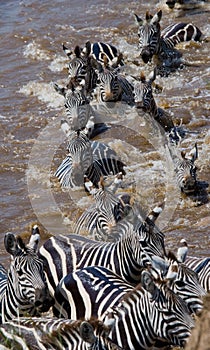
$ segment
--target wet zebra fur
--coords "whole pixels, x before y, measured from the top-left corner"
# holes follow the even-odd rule
[[[83,186],[85,177],[87,177],[92,181],[95,186],[97,186],[101,176],[106,176],[112,174],[116,174],[120,172],[125,175],[124,164],[117,155],[109,146],[97,141],[90,141],[88,137],[84,133],[79,131],[68,134],[68,130],[67,129],[68,139],[68,147],[67,145],[68,155],[62,162],[56,171],[55,175],[59,180],[63,188],[64,187],[68,187]]]
[[[143,71],[139,79],[139,80],[134,83],[134,97],[135,105],[137,109],[143,109],[147,113],[162,127],[163,131],[167,133],[170,142],[178,144],[184,135],[184,131],[180,127],[176,127],[173,122],[171,115],[161,108],[157,106],[155,99],[153,95],[153,87],[152,87],[156,77],[156,68],[149,76],[147,81]]]
[[[1,340],[11,347],[9,349],[38,350],[76,350],[122,350],[124,349],[118,346],[108,338],[111,328],[110,322],[107,322],[107,325],[96,319],[91,319],[87,321],[82,320],[58,319],[46,317],[44,318],[34,318],[27,318],[15,319],[6,323],[0,327],[0,336]]]
[[[107,267],[130,283],[136,285],[139,281],[141,269],[150,261],[150,256],[155,255],[165,257],[164,234],[155,227],[154,222],[158,215],[155,208],[148,216],[142,224],[139,220],[135,227],[127,221],[125,223],[127,231],[115,242],[100,242],[78,235],[69,235],[65,236],[61,235],[48,239],[39,249],[39,256],[43,261],[45,269],[48,286],[52,296],[56,287],[61,278],[77,269],[92,265],[95,265]],[[152,212],[155,212],[155,216],[153,216]]]
[[[202,311],[203,305],[202,299],[206,294],[205,289],[201,285],[197,273],[183,263],[178,262],[176,256],[171,252],[169,252],[164,259],[163,259],[154,255],[151,259],[151,265],[158,273],[158,277],[161,276],[164,280],[168,281],[168,286],[184,300],[188,306],[190,313],[194,314],[198,314]]]
[[[13,257],[8,272],[5,274],[5,269],[1,267],[0,278],[0,322],[3,323],[15,317],[22,316],[27,314],[32,315],[38,315],[42,312],[48,311],[48,310],[52,304],[52,299],[47,288],[43,267],[43,262],[37,255],[38,243],[40,238],[38,228],[35,224],[32,230],[32,234],[28,245],[24,245],[24,244],[20,237],[16,238],[12,233],[6,233],[4,240],[5,248],[9,254]]]
[[[110,241],[118,239],[127,229],[127,225],[119,225],[119,222],[128,215],[131,208],[131,197],[127,194],[122,193],[117,196],[114,192],[119,185],[122,180],[122,174],[120,173],[115,176],[114,183],[107,188],[102,177],[100,180],[98,188],[95,187],[91,181],[87,179],[85,186],[94,199],[94,204],[85,210],[83,214],[79,218],[76,222],[74,226],[75,233],[80,234],[80,232],[84,230],[88,231],[89,235],[94,239],[106,241]]]
[[[181,153],[181,157],[177,155],[177,151],[176,151],[171,147],[169,148],[174,164],[175,175],[176,177],[177,183],[181,191],[187,195],[189,195],[195,193],[197,186],[197,173],[196,175],[197,168],[194,163],[198,156],[198,150],[197,143],[195,143],[195,145],[187,155],[186,152],[182,151]]]
[[[105,268],[97,266],[92,266],[76,271],[62,279],[57,287],[55,295],[56,301],[55,313],[61,313],[64,317],[68,317],[69,313],[73,317],[83,317],[88,318],[90,314],[105,320],[114,317],[115,324],[111,333],[111,337],[118,344],[128,349],[147,349],[156,344],[160,338],[165,344],[176,345],[183,345],[190,333],[190,330],[193,325],[186,303],[177,295],[173,291],[167,287],[166,283],[159,280],[155,280],[148,271],[143,271],[141,275],[141,283],[134,288],[113,272]],[[170,328],[173,328],[176,323],[176,331],[171,338],[171,334]],[[168,317],[164,318],[164,313],[167,313]]]
[[[199,282],[201,285],[206,291],[208,294],[210,291],[210,258],[206,257],[207,258],[202,258],[190,256],[187,256],[187,257],[184,263],[191,269],[196,272],[198,276]]]
[[[160,74],[162,76],[166,76],[175,70],[182,65],[183,65],[184,61],[180,52],[173,47],[180,42],[193,40],[198,41],[201,39],[202,35],[201,30],[191,23],[179,23],[172,25],[168,27],[161,33],[160,23],[162,16],[162,12],[160,9],[153,17],[147,10],[145,20],[142,20],[139,16],[135,14],[135,17],[139,27],[138,31],[140,55],[144,63],[147,63],[152,60],[153,56],[156,56],[158,62],[157,65],[157,74]]]

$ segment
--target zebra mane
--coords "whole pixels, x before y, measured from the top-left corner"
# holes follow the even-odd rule
[[[179,262],[176,256],[173,252],[169,250],[167,254],[167,257],[168,259],[176,262],[179,263]]]

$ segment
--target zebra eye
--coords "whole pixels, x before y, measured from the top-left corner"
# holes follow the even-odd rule
[[[185,283],[182,281],[178,281],[175,283],[179,288],[180,286],[180,288],[185,286]]]
[[[21,270],[17,270],[17,274],[20,276],[24,275],[23,274],[23,271]]]

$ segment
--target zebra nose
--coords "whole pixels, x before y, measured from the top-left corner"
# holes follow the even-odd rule
[[[113,99],[113,93],[111,92],[105,92],[104,99],[104,101],[109,101]]]
[[[147,63],[151,60],[152,56],[150,50],[147,48],[143,48],[141,54],[142,59],[144,63]]]
[[[173,9],[175,5],[175,1],[174,1],[168,0],[170,1],[166,1],[166,3],[170,9]]]

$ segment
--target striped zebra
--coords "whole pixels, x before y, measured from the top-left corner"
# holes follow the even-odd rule
[[[119,73],[119,69],[111,69],[108,65],[107,59],[104,59],[104,66],[99,62],[95,60],[92,60],[92,65],[97,73],[96,94],[96,98],[101,102],[111,102],[124,101],[128,103],[133,103],[133,87],[131,83],[126,79],[126,77]]]
[[[156,255],[163,257],[165,256],[164,234],[155,227],[154,222],[157,212],[154,216],[150,213],[143,223],[139,222],[135,225],[135,231],[133,225],[125,220],[126,232],[115,242],[99,242],[80,235],[59,235],[48,239],[39,249],[39,256],[43,261],[45,269],[47,282],[52,297],[56,287],[60,280],[66,275],[78,269],[88,266],[95,265],[107,267],[130,283],[136,285],[140,279],[140,273],[147,263],[151,261],[151,256]]]
[[[107,322],[107,325],[96,319],[92,319],[87,321],[81,320],[58,319],[46,317],[44,318],[25,318],[15,319],[6,323],[0,327],[0,336],[2,343],[10,346],[4,349],[41,350],[101,350],[122,350],[124,349],[116,345],[113,341],[109,339],[109,335],[111,328],[110,322]]]
[[[181,128],[174,125],[173,120],[170,114],[169,114],[163,109],[157,106],[155,99],[153,95],[153,86],[156,76],[156,68],[149,76],[147,80],[143,72],[141,72],[140,79],[134,83],[134,97],[135,105],[137,109],[141,108],[147,113],[163,128],[164,132],[167,132],[169,139],[172,143],[179,143],[182,137],[184,137],[184,133]]]
[[[188,256],[188,245],[185,239],[180,240],[181,245],[177,251],[177,258],[187,266],[191,269],[197,273],[199,282],[201,285],[206,291],[208,294],[210,291],[210,258],[206,257],[200,257]]]
[[[40,237],[37,225],[32,228],[32,233],[28,244],[26,246],[20,237],[16,238],[12,233],[6,233],[4,240],[5,250],[13,257],[7,274],[5,274],[5,269],[1,267],[0,278],[0,322],[3,323],[13,318],[28,314],[33,315],[37,315],[48,310],[52,304],[52,299],[49,294],[44,273],[42,260],[37,255],[38,244]]]
[[[187,266],[191,269],[197,273],[199,281],[201,285],[206,291],[208,294],[210,291],[210,258],[202,258],[191,256],[187,256],[186,260],[185,261],[186,266]]]
[[[89,315],[93,315],[102,320],[108,320],[113,317],[115,322],[111,332],[111,338],[119,345],[127,349],[148,349],[161,341],[161,345],[175,345],[184,346],[193,325],[186,303],[166,285],[166,283],[159,280],[155,280],[148,271],[143,271],[141,277],[141,283],[134,288],[110,270],[99,266],[91,266],[84,269],[78,270],[62,279],[56,290],[55,296],[57,312],[66,317],[70,314],[74,317],[83,317],[88,319]]]
[[[122,54],[119,53],[116,47],[112,45],[107,43],[99,42],[93,43],[87,42],[82,52],[86,54],[87,50],[87,47],[91,46],[90,47],[90,56],[102,64],[104,63],[104,58],[106,58],[106,60],[110,68],[116,68],[124,65]]]
[[[67,122],[72,130],[76,130],[75,131],[84,129],[86,127],[87,123],[91,116],[93,116],[93,111],[90,105],[90,101],[89,100],[86,96],[84,89],[75,89],[75,90],[64,88],[58,85],[59,84],[54,84],[54,87],[56,91],[60,94],[64,96],[65,100],[65,105],[64,103],[66,115],[65,116]]]
[[[127,194],[122,194],[116,195],[114,192],[120,184],[122,180],[122,174],[120,173],[115,176],[114,183],[107,188],[102,177],[100,180],[98,188],[95,187],[91,181],[86,181],[85,186],[94,199],[94,204],[88,208],[83,213],[76,222],[74,228],[76,234],[80,234],[84,229],[95,239],[99,240],[108,241],[112,240],[115,235],[115,239],[119,238],[120,232],[116,236],[116,231],[121,232],[122,226],[116,227],[121,220],[126,217],[131,209],[131,197]]]
[[[120,172],[125,176],[125,171],[124,169],[125,165],[119,158],[115,152],[107,145],[100,142],[94,141],[90,141],[84,132],[76,131],[78,132],[72,132],[69,136],[69,140],[67,148],[68,150],[68,155],[62,162],[56,171],[55,175],[59,180],[62,186],[63,187],[67,187],[84,186],[84,177],[88,177],[92,181],[95,186],[97,186],[101,176],[107,176],[111,174],[116,174]]]
[[[98,317],[102,319],[107,309],[117,304],[124,294],[129,292],[133,289],[133,285],[128,283],[118,275],[102,266],[89,266],[77,270],[63,277],[58,284],[54,295],[55,297],[54,314],[59,317],[78,318],[88,318],[92,316]],[[148,268],[156,280],[165,282],[170,289],[184,300],[191,314],[198,314],[202,311],[203,305],[202,298],[207,294],[198,281],[197,274],[192,270],[183,264],[178,263],[173,257],[167,262],[159,257],[154,256],[151,260],[151,268],[148,263]],[[107,282],[105,287],[101,281]],[[160,266],[161,259],[161,267]]]
[[[151,259],[152,268],[153,266],[157,272],[158,270],[158,278],[160,274],[163,279],[167,280],[169,285],[171,289],[181,297],[186,302],[191,313],[198,314],[202,311],[203,305],[202,299],[206,294],[205,289],[201,285],[197,273],[190,268],[184,263],[180,263],[172,252],[169,252],[165,258],[163,259],[159,257],[153,256]]]
[[[84,87],[86,92],[89,93],[94,89],[96,82],[97,76],[91,64],[90,49],[90,45],[86,45],[86,53],[82,55],[82,49],[77,45],[74,50],[74,56],[72,59],[72,51],[71,51],[64,45],[63,44],[63,49],[66,54],[69,58],[70,60],[68,68],[68,77],[69,75],[67,87],[72,87],[82,86]]]
[[[183,64],[182,54],[173,47],[180,42],[193,40],[198,41],[201,39],[202,35],[201,31],[196,26],[191,23],[179,23],[168,26],[161,34],[160,22],[162,17],[162,12],[160,9],[153,17],[148,11],[146,12],[145,21],[135,14],[135,18],[139,26],[138,32],[139,40],[139,44],[140,54],[142,59],[145,64],[152,60],[153,56],[156,56],[157,60],[158,60],[157,69],[158,74],[164,76],[175,70]]]
[[[177,182],[179,187],[181,191],[187,195],[189,195],[195,193],[197,186],[197,176],[196,174],[197,168],[194,163],[198,156],[198,149],[197,144],[196,142],[193,148],[192,148],[188,154],[185,153],[187,152],[182,151],[181,154],[182,159],[171,149],[173,148],[169,148],[174,164],[174,169]]]

